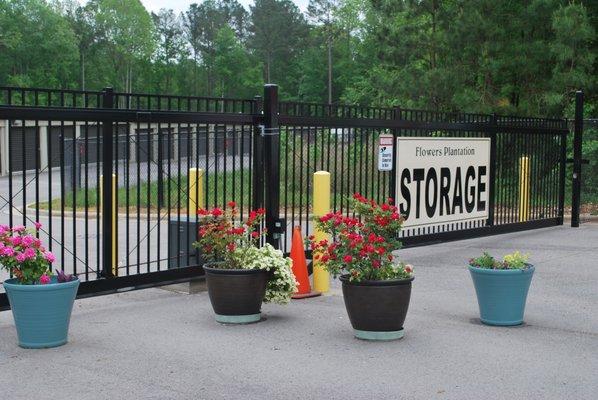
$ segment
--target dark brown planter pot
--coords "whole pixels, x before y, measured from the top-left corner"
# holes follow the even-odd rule
[[[216,320],[221,323],[238,324],[257,322],[261,319],[261,306],[265,293],[269,275],[267,271],[261,270],[226,269],[218,268],[218,263],[207,263],[203,266],[205,273],[209,297],[216,316]]]
[[[409,306],[413,278],[402,280],[378,281],[364,281],[357,283],[350,282],[348,275],[340,276],[346,309],[357,338],[369,340],[391,340],[403,338],[403,326]]]

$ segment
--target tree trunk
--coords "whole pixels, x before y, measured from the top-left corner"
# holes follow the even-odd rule
[[[79,59],[80,65],[80,86],[81,90],[85,90],[85,56],[84,52],[80,50],[80,61]]]
[[[328,40],[328,104],[332,104],[332,41],[330,37]]]

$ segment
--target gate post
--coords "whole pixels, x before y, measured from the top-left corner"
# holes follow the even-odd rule
[[[575,98],[575,120],[573,146],[573,165],[572,190],[571,227],[579,227],[579,223],[581,195],[581,180],[582,158],[582,146],[583,124],[583,110],[584,96],[582,90],[577,90]]]
[[[110,181],[113,174],[112,158],[113,156],[113,122],[111,118],[106,118],[102,123],[102,178],[108,181],[103,184],[102,197],[102,208],[101,212],[102,226],[102,262],[101,277],[110,278],[114,276],[112,268],[113,258],[113,239],[115,225],[113,222],[113,192],[114,188]],[[107,109],[113,109],[114,103],[114,96],[113,89],[109,87],[102,90],[102,108]]]
[[[489,213],[488,215],[487,226],[491,226],[495,225],[495,194],[496,168],[497,164],[496,160],[497,148],[497,129],[498,121],[496,113],[493,113],[491,119],[490,145],[490,158],[489,163],[490,171],[488,171],[489,175],[489,188],[488,209]]]
[[[265,175],[264,186],[266,188],[265,193],[266,227],[267,228],[266,241],[276,248],[280,248],[280,238],[283,227],[279,217],[280,179],[280,144],[278,118],[278,86],[274,84],[266,84],[264,87],[264,123],[263,134],[264,166]]]
[[[392,128],[393,140],[393,159],[392,169],[390,172],[389,187],[389,197],[392,198],[395,205],[397,204],[396,181],[396,177],[397,169],[396,171],[397,157],[397,138],[399,135],[399,128]],[[393,111],[393,120],[401,120],[401,106],[396,106]]]
[[[252,140],[253,147],[252,156],[252,169],[253,173],[252,178],[252,201],[251,206],[253,210],[263,207],[264,185],[263,143],[263,139],[261,130],[259,126],[255,125]],[[253,113],[255,117],[261,116],[263,109],[263,104],[261,96],[255,96],[254,98],[252,114]]]

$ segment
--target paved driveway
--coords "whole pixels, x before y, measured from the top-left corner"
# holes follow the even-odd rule
[[[0,385],[3,398],[14,400],[47,399],[286,399],[543,399],[596,400],[598,394],[598,224],[586,224],[578,229],[559,227],[402,250],[399,256],[417,266],[411,306],[405,326],[407,336],[399,341],[380,344],[354,340],[337,283],[328,296],[292,302],[289,306],[264,305],[264,322],[245,326],[223,326],[214,322],[207,294],[186,295],[157,288],[76,301],[69,343],[64,347],[45,350],[18,349],[11,313],[0,313]],[[506,328],[482,326],[478,321],[475,295],[465,263],[468,258],[486,249],[500,256],[515,249],[530,253],[537,270],[529,294],[525,326]]]

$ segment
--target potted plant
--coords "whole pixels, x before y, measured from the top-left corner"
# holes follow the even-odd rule
[[[340,212],[330,213],[316,220],[317,228],[328,235],[330,240],[316,240],[313,235],[309,237],[315,260],[322,262],[326,270],[336,277],[340,275],[344,300],[347,312],[357,338],[369,340],[391,340],[403,338],[403,325],[409,306],[413,274],[413,267],[397,261],[391,253],[401,246],[397,238],[403,221],[391,199],[381,205],[356,193],[351,200],[355,212],[360,218],[345,216]]]
[[[35,230],[28,230],[23,226],[8,227],[4,225],[0,226],[0,264],[15,278],[8,279],[3,283],[12,311],[18,335],[19,346],[26,348],[44,348],[60,346],[67,342],[69,323],[72,309],[80,281],[74,276],[65,274],[61,271],[56,275],[52,275],[50,266],[55,260],[54,255],[45,249],[35,232],[41,228],[41,224],[35,222]]]
[[[518,325],[522,323],[523,319],[527,295],[535,268],[528,261],[528,256],[517,252],[504,256],[502,263],[486,252],[479,257],[470,259],[468,267],[475,287],[479,306],[481,321],[486,324],[503,326]]]
[[[200,209],[197,213],[203,217],[199,232],[199,238],[195,245],[201,249],[203,257],[208,261],[203,267],[205,271],[209,297],[218,322],[232,324],[250,323],[260,321],[261,317],[261,306],[263,301],[284,304],[288,303],[297,286],[291,267],[291,260],[284,257],[282,252],[267,244],[261,248],[257,246],[261,237],[265,234],[265,229],[260,230],[264,216],[264,209],[250,211],[248,218],[244,221],[239,221],[237,208],[235,202],[229,202],[225,209],[215,208],[211,210]]]

